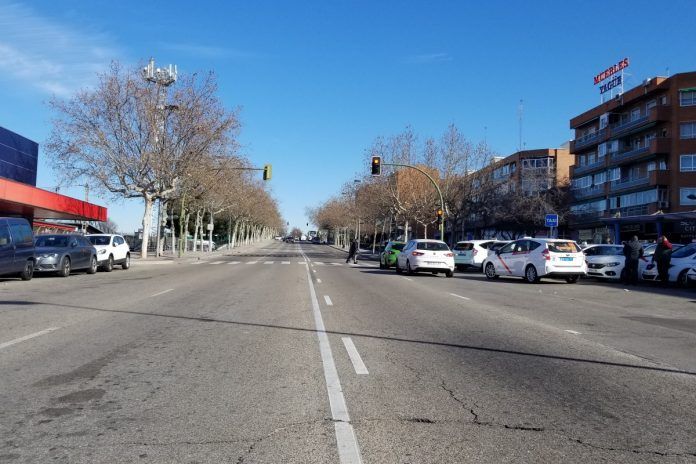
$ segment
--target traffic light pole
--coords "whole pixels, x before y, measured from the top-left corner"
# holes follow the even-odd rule
[[[440,204],[443,214],[443,218],[439,226],[440,234],[440,239],[444,242],[444,230],[445,222],[444,217],[446,210],[443,196],[441,190],[438,185],[432,177],[425,171],[413,165],[406,164],[392,163],[382,163],[382,165],[387,166],[391,166],[404,167],[414,169],[425,175],[429,179],[436,190],[439,196]]]

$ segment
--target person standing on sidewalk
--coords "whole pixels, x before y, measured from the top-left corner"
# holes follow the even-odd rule
[[[638,263],[644,252],[643,248],[639,241],[637,236],[634,236],[631,241],[625,243],[624,249],[626,276],[626,283],[629,284],[634,285],[638,283]]]
[[[664,235],[658,239],[658,243],[652,258],[652,262],[656,264],[658,272],[658,278],[663,286],[667,286],[669,282],[669,276],[668,271],[670,266],[672,245]]]
[[[353,239],[350,246],[348,256],[346,260],[346,263],[348,263],[352,258],[354,263],[357,263],[358,243],[357,245],[357,239]]]

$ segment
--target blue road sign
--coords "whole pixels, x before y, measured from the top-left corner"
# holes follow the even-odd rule
[[[558,215],[556,214],[546,214],[545,217],[545,226],[548,227],[558,227]]]

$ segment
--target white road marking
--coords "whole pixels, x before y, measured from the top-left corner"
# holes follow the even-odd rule
[[[404,276],[402,276],[402,278],[408,281],[412,281],[412,279]]]
[[[313,274],[314,273],[318,272],[316,270],[312,270]]]
[[[211,265],[215,265],[224,263],[224,261],[213,261],[215,262],[210,262]]]
[[[347,337],[342,337],[342,340],[345,346],[352,363],[355,370],[356,374],[361,375],[365,375],[369,374],[369,373],[356,348],[351,338]]]
[[[238,261],[231,261],[226,264],[229,264],[231,265],[236,264],[240,264],[240,262]]]
[[[257,264],[257,261],[250,261],[246,263],[247,265],[256,264]]]
[[[324,295],[325,303],[326,301],[327,306],[333,306],[333,304],[329,296],[328,295]]]
[[[274,261],[265,261],[264,264],[274,264]]]
[[[172,291],[175,289],[171,288],[166,290],[165,290],[152,295],[150,296],[152,297],[156,297]]]
[[[334,425],[340,464],[361,464],[362,460],[359,446],[350,418],[332,353],[330,344],[325,328],[315,290],[309,272],[307,267],[308,282],[315,324],[330,405]],[[309,259],[302,253],[306,260]]]
[[[303,261],[299,261],[301,262],[298,262],[298,264],[302,264],[307,265],[307,262]]]
[[[462,299],[467,300],[471,300],[469,299],[471,298],[467,297],[452,293],[449,293],[449,295]]]
[[[321,279],[317,279],[317,283],[322,283]]]
[[[194,265],[202,264],[205,262],[203,261],[198,261],[191,263]]]
[[[312,265],[316,264],[317,265],[324,265],[324,263],[322,262],[316,261],[318,262],[314,262]]]
[[[572,330],[566,330],[564,331],[575,335],[579,335],[582,333]]]
[[[341,264],[342,263],[337,263],[333,262],[335,263],[329,263],[332,265],[336,266],[340,266]]]
[[[281,264],[290,264],[290,261],[282,261]]]
[[[51,332],[59,329],[61,327],[53,327],[34,333],[12,340],[0,344],[0,349],[2,349],[27,340],[43,335],[47,334]]]

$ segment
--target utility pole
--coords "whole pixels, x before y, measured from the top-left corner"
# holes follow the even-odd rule
[[[518,118],[519,132],[518,151],[522,151],[523,145],[522,138],[523,130],[522,128],[523,124],[523,101],[521,98],[519,103],[518,110]]]

